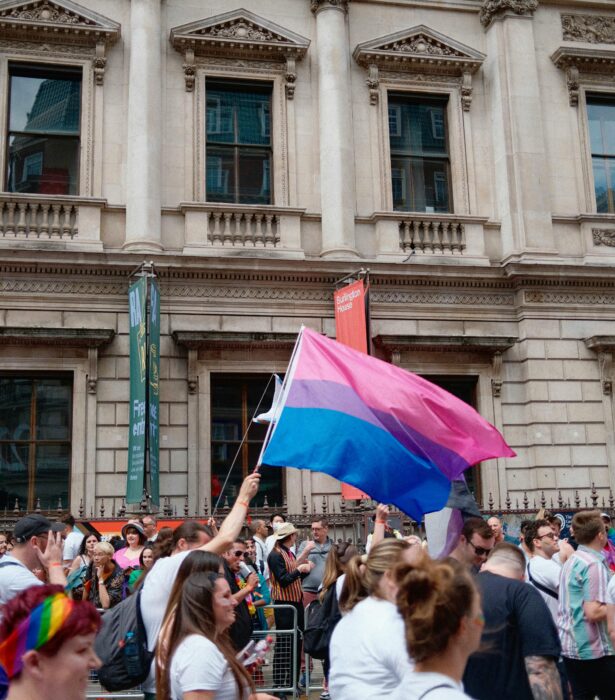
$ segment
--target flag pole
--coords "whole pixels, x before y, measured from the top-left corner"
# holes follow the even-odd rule
[[[288,366],[276,404],[272,408],[274,418],[278,415],[278,406],[283,405],[286,399],[288,385],[290,382],[294,373],[294,364],[296,356],[302,337],[305,326],[302,324],[299,331],[298,336],[293,349]],[[269,423],[257,463],[252,473],[258,473],[262,464],[263,455],[275,428],[275,419]]]

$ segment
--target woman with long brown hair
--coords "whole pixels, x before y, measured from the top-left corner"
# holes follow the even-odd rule
[[[250,675],[237,659],[226,632],[234,620],[235,601],[225,578],[213,572],[193,574],[187,578],[183,585],[169,634],[168,658],[169,662],[159,681],[157,696],[158,700],[243,700],[249,697],[253,700],[272,700],[272,696],[260,693],[252,695],[253,685]]]

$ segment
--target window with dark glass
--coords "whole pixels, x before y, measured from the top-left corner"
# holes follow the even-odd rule
[[[597,207],[597,213],[615,213],[615,96],[587,95],[587,107],[594,182]]]
[[[9,69],[10,83],[9,94],[7,180],[6,191],[37,194],[78,195],[80,143],[81,89],[81,70],[73,68],[10,64]]]
[[[222,492],[221,504],[227,499],[231,505],[237,496],[242,480],[255,468],[267,430],[267,425],[253,423],[252,419],[259,404],[258,414],[266,412],[273,405],[274,383],[268,375],[211,374],[211,496],[214,505]],[[283,490],[283,468],[263,467],[261,471],[261,481],[258,493],[254,500],[255,505],[262,506],[266,495],[268,506],[282,506]],[[247,432],[247,436],[242,445],[242,438]],[[228,474],[228,480],[223,492],[223,487]]]
[[[255,204],[272,204],[271,86],[248,83],[206,80],[206,200],[212,202]]]
[[[43,510],[57,509],[60,502],[64,508],[69,508],[69,492],[71,452],[72,378],[63,376],[53,377],[33,377],[0,375],[0,509],[13,509],[17,499],[21,509],[33,510],[39,504]]]
[[[450,186],[450,163],[447,134],[447,98],[427,97],[405,93],[389,93],[388,108],[393,206],[395,210],[404,211],[446,213],[452,210]]]
[[[424,375],[420,375],[426,379],[449,392],[477,410],[477,377],[473,376]],[[466,470],[463,475],[470,491],[479,505],[482,506],[482,495],[481,472],[480,464],[477,464]]]

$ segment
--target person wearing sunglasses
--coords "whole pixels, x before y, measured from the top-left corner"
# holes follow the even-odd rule
[[[457,545],[450,555],[454,559],[463,565],[472,572],[477,573],[494,547],[495,541],[494,534],[486,521],[478,517],[474,517],[466,520],[463,526],[459,541]]]
[[[562,568],[553,558],[559,547],[557,539],[548,521],[543,518],[532,522],[525,531],[524,536],[526,545],[531,555],[527,569],[528,580],[540,593],[550,611],[556,625],[557,624],[558,612],[559,585]]]
[[[251,595],[259,583],[258,578],[254,572],[251,573],[244,578],[240,572],[247,551],[245,541],[239,537],[223,555],[224,567],[224,576],[228,583],[233,597],[237,605],[235,609],[235,620],[230,627],[229,632],[232,644],[237,651],[242,650],[249,641],[252,633],[252,618],[250,613]]]

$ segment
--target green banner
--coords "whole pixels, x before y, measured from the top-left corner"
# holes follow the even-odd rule
[[[127,503],[139,503],[143,495],[145,472],[146,434],[146,386],[147,364],[146,313],[147,279],[145,275],[129,288],[130,370],[129,436],[127,486],[126,499]]]
[[[150,307],[148,340],[149,350],[148,398],[149,402],[149,434],[148,449],[149,457],[150,493],[152,504],[158,506],[160,497],[159,492],[159,385],[160,363],[160,298],[159,287],[155,279],[152,279],[150,289]]]

